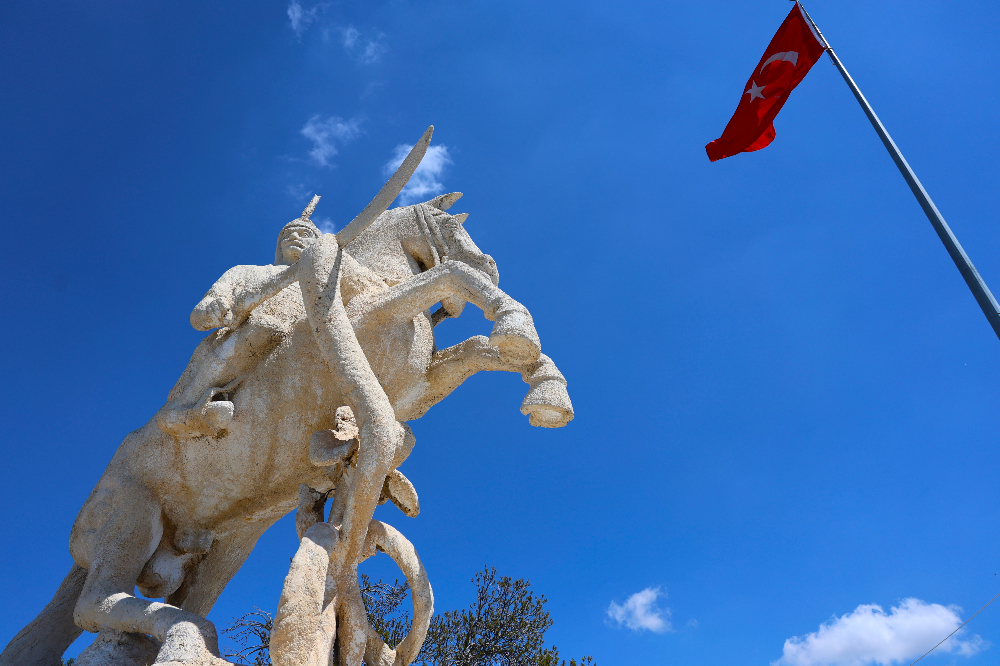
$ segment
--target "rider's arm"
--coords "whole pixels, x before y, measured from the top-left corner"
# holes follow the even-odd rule
[[[200,331],[209,331],[220,326],[237,327],[250,316],[253,309],[297,280],[294,266],[235,266],[224,273],[191,312],[191,325]]]
[[[225,273],[212,287],[191,313],[191,323],[194,328],[205,331],[224,326],[235,328],[247,318],[255,307],[276,295],[297,280],[295,266],[236,266]]]
[[[274,265],[247,267],[255,269],[234,288],[231,308],[236,325],[246,319],[254,308],[274,296],[297,280],[296,264],[291,265]]]
[[[234,287],[237,282],[236,278],[241,272],[242,266],[237,266],[227,271],[213,285],[192,311],[190,317],[191,325],[197,330],[206,331],[229,324],[232,320],[232,311],[234,299]]]

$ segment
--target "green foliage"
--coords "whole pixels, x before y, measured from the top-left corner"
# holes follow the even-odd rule
[[[558,650],[556,646],[541,651],[533,664],[537,666],[597,666],[591,656],[585,656],[578,662],[574,659],[570,659],[568,663],[563,659],[560,663]]]
[[[414,663],[420,666],[596,666],[592,658],[560,660],[557,647],[544,648],[544,632],[554,624],[544,606],[546,597],[534,595],[527,580],[498,577],[495,568],[486,567],[472,579],[477,589],[477,600],[466,610],[444,612],[433,617],[421,651]],[[390,584],[382,581],[372,583],[367,575],[361,574],[360,589],[370,624],[388,645],[395,647],[407,634],[411,625],[410,615],[399,609],[409,594],[409,584],[397,580]],[[249,666],[271,666],[268,648],[274,619],[267,613],[257,609],[237,619],[223,632],[233,637],[242,647],[238,652],[225,654]],[[67,660],[63,665],[71,665],[74,660]]]
[[[476,601],[466,610],[446,612],[435,616],[431,622],[427,637],[415,663],[425,666],[567,666],[565,661],[559,662],[557,648],[544,648],[544,633],[553,623],[544,606],[546,599],[531,592],[529,580],[513,580],[509,577],[498,577],[495,568],[486,567],[472,579],[478,589]],[[579,664],[574,660],[570,660],[570,666],[594,665],[591,657],[585,657]]]
[[[68,659],[63,659],[61,663],[62,663],[62,666],[73,666],[75,663],[75,658],[72,658]]]
[[[400,605],[404,602],[409,591],[409,586],[405,579],[402,584],[397,579],[391,585],[380,580],[376,583],[372,583],[367,575],[361,574],[360,587],[361,595],[365,605],[369,622],[387,645],[394,648],[406,635],[410,628],[411,622],[407,613],[399,610]]]

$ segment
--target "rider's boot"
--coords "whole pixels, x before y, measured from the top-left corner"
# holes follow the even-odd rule
[[[231,423],[234,413],[234,403],[227,400],[212,400],[221,391],[217,386],[207,390],[195,405],[188,407],[165,406],[157,416],[157,425],[162,431],[175,437],[184,438],[193,438],[203,436],[216,437]]]
[[[420,511],[419,500],[413,484],[397,469],[392,469],[385,479],[379,501],[379,505],[391,500],[407,517],[416,517]]]
[[[531,363],[537,360],[540,354],[540,341],[531,316],[527,309],[522,305],[508,298],[496,304],[493,317],[487,317],[494,319],[494,325],[490,337],[490,344],[498,348],[505,357],[515,362]]]
[[[531,388],[522,403],[521,412],[529,417],[530,424],[534,426],[554,428],[566,425],[574,416],[573,408],[566,387],[566,380],[549,357],[543,354],[522,373],[522,378]]]

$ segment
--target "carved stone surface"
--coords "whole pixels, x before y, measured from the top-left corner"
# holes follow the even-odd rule
[[[159,642],[146,635],[130,633],[123,633],[112,630],[102,630],[92,644],[77,657],[75,662],[75,666],[149,666],[154,663],[162,646]]]
[[[518,371],[530,388],[521,408],[534,426],[561,427],[574,417],[564,378],[541,348],[529,311],[498,288],[499,275],[493,259],[480,251],[462,225],[466,217],[445,212],[462,195],[453,192],[423,203],[382,212],[369,208],[350,226],[352,240],[342,247],[337,235],[321,234],[308,218],[319,199],[280,231],[274,264],[233,267],[217,281],[190,314],[193,327],[209,332],[156,416],[125,439],[75,521],[69,546],[76,565],[40,617],[15,637],[0,656],[0,665],[55,664],[82,628],[102,635],[81,657],[79,664],[141,664],[161,642],[156,663],[221,664],[215,627],[204,618],[263,532],[296,506],[300,547],[285,582],[272,635],[271,657],[277,666],[327,665],[336,639],[342,664],[408,664],[418,653],[434,608],[431,588],[414,547],[397,530],[371,517],[377,504],[392,501],[407,517],[419,514],[418,493],[398,468],[412,451],[416,440],[405,422],[420,417],[477,371]],[[358,587],[357,564],[379,551],[389,554],[404,572],[413,592],[414,620],[410,634],[393,650],[369,627]],[[435,348],[433,326],[460,314],[469,301],[494,323],[491,337],[476,336],[443,351]],[[135,584],[147,597],[164,598],[163,604],[132,596]],[[387,186],[401,188],[407,179],[396,174]],[[374,203],[394,199],[384,188]],[[419,157],[400,167],[413,170]]]

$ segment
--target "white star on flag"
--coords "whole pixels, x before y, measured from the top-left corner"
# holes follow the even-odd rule
[[[751,87],[743,94],[750,94],[750,101],[756,98],[765,99],[761,92],[765,86],[759,86],[753,81],[751,81]]]

